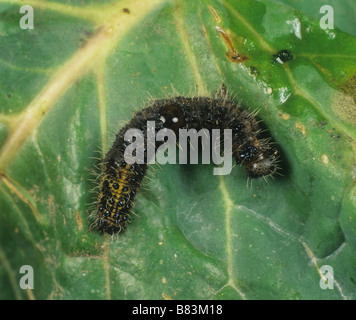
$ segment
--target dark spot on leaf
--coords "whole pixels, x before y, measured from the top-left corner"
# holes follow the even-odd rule
[[[275,64],[273,63],[278,62],[282,64],[286,62],[291,61],[293,59],[293,55],[292,54],[289,50],[285,49],[284,49],[282,50],[281,50],[274,55],[273,54],[273,59],[272,64]]]

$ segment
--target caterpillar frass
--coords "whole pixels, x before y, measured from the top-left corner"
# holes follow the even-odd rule
[[[147,143],[147,121],[154,121],[156,134],[161,129],[171,129],[175,134],[179,134],[180,129],[194,129],[199,130],[204,128],[210,131],[214,129],[231,129],[231,151],[236,163],[244,166],[248,176],[252,178],[271,176],[278,170],[278,152],[267,139],[261,138],[261,132],[258,122],[253,114],[240,108],[236,103],[229,99],[224,86],[214,97],[189,97],[179,96],[167,99],[153,100],[143,109],[135,114],[131,120],[117,133],[114,143],[103,161],[103,170],[99,186],[100,190],[97,199],[95,224],[98,229],[109,234],[117,233],[125,229],[127,225],[134,199],[147,170],[148,164],[147,148],[144,149],[144,163],[137,163],[129,164],[124,157],[125,149],[129,144],[124,138],[125,134],[129,129],[136,128],[141,131]],[[159,143],[155,147],[155,151],[159,147]]]

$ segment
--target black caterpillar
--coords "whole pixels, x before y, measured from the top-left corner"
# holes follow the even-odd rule
[[[144,164],[128,164],[123,157],[128,142],[124,140],[124,135],[127,130],[133,128],[140,129],[147,140],[147,121],[155,121],[155,128],[156,132],[164,128],[168,128],[178,134],[180,129],[198,129],[205,128],[209,130],[216,129],[232,129],[232,155],[238,164],[242,164],[245,168],[248,176],[254,178],[269,176],[273,175],[278,169],[277,163],[278,151],[269,143],[269,139],[263,139],[260,134],[260,129],[254,115],[241,109],[231,100],[227,96],[224,85],[213,98],[207,97],[186,97],[180,96],[167,99],[153,100],[142,110],[136,113],[132,119],[119,131],[113,144],[103,162],[103,171],[100,182],[100,190],[97,197],[96,218],[95,224],[98,229],[112,235],[126,228],[134,199],[147,169],[147,161]],[[147,155],[145,148],[145,159],[147,160]]]

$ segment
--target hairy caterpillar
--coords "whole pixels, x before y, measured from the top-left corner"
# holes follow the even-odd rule
[[[278,169],[277,163],[278,152],[271,144],[268,139],[263,139],[260,135],[261,130],[253,114],[240,108],[227,96],[224,84],[214,97],[186,97],[180,96],[167,99],[153,100],[143,109],[135,114],[131,120],[119,131],[113,144],[103,162],[103,171],[100,183],[100,190],[97,196],[96,217],[95,225],[98,229],[109,234],[113,234],[121,231],[126,227],[134,199],[147,170],[147,148],[144,153],[146,163],[136,163],[130,164],[125,161],[124,153],[128,143],[124,138],[125,133],[132,128],[140,129],[147,141],[147,121],[154,121],[156,132],[167,127],[177,134],[180,129],[194,129],[198,130],[205,128],[209,130],[218,129],[231,129],[232,135],[232,155],[237,164],[242,164],[245,168],[248,176],[254,178],[269,176],[273,175]]]

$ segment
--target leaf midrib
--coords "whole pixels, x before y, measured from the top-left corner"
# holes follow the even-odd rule
[[[110,53],[116,48],[118,43],[134,26],[159,5],[166,1],[162,0],[154,0],[148,1],[146,6],[142,6],[142,1],[138,0],[120,2],[117,6],[114,11],[110,10],[102,19],[97,31],[87,42],[85,46],[81,48],[67,61],[57,70],[48,83],[41,91],[22,112],[18,114],[10,128],[9,135],[0,152],[0,170],[4,170],[29,136],[34,133],[47,113],[51,110],[55,103],[67,90],[71,85],[85,74],[91,70],[91,67],[97,64],[103,66],[104,64],[99,62],[105,60]],[[133,15],[124,14],[123,8],[129,4],[130,8],[136,13]],[[39,4],[35,0],[33,4]]]

